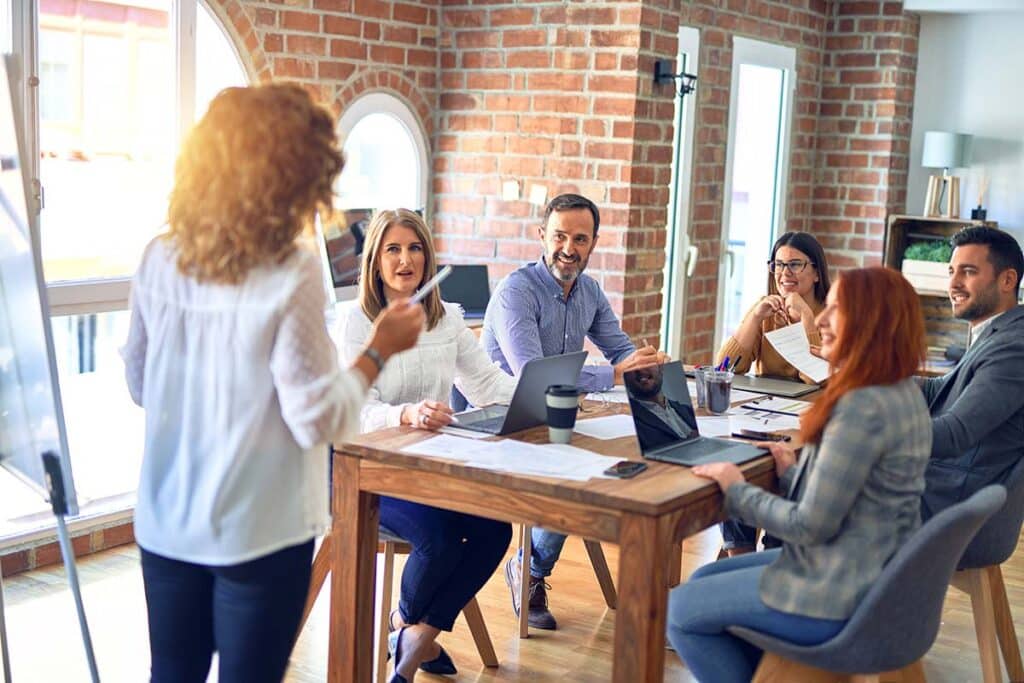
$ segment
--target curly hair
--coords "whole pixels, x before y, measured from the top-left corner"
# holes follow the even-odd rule
[[[179,271],[198,280],[237,285],[254,266],[280,262],[294,250],[297,236],[310,224],[316,208],[330,206],[333,183],[344,163],[330,113],[314,103],[309,93],[295,84],[270,84],[253,87],[224,89],[212,102],[206,114],[186,138],[175,166],[175,183],[169,201],[167,238],[175,244]]]

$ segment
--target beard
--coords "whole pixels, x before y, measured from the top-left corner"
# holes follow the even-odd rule
[[[548,255],[547,262],[549,270],[555,279],[563,283],[571,283],[583,272],[588,262],[588,258],[583,258],[577,254],[571,261],[566,259],[558,252]]]
[[[1000,301],[997,287],[994,283],[992,286],[983,290],[972,296],[967,305],[958,312],[954,305],[953,312],[955,318],[967,321],[983,319],[991,316],[998,308]]]

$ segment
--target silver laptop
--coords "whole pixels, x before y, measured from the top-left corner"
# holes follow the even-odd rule
[[[733,387],[751,392],[794,398],[810,393],[819,389],[819,385],[763,376],[741,375],[736,374],[733,380]]]
[[[745,443],[700,436],[697,422],[681,362],[675,361],[664,365],[625,372],[624,382],[641,451],[645,458],[689,466],[717,462],[741,463],[763,455],[767,452]]]
[[[455,414],[458,421],[452,425],[456,427],[499,435],[509,434],[546,423],[546,402],[545,393],[548,386],[557,384],[577,386],[581,369],[588,354],[585,350],[572,353],[535,359],[527,362],[523,367],[511,402],[508,406],[496,405]]]

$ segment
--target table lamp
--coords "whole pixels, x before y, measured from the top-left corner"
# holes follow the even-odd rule
[[[966,149],[971,137],[970,135],[928,130],[925,134],[922,157],[922,166],[928,168],[943,168],[942,176],[930,175],[925,203],[924,215],[929,216],[943,215],[950,218],[958,218],[960,213],[959,178],[948,174],[950,169],[966,166]]]

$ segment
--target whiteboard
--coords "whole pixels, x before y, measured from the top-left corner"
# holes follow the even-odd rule
[[[69,515],[78,514],[78,508],[67,444],[44,279],[38,230],[29,229],[35,222],[26,200],[29,185],[22,161],[25,157],[13,96],[18,70],[15,58],[6,54],[0,66],[0,465],[46,497],[48,490],[41,455],[52,451],[60,460]]]

